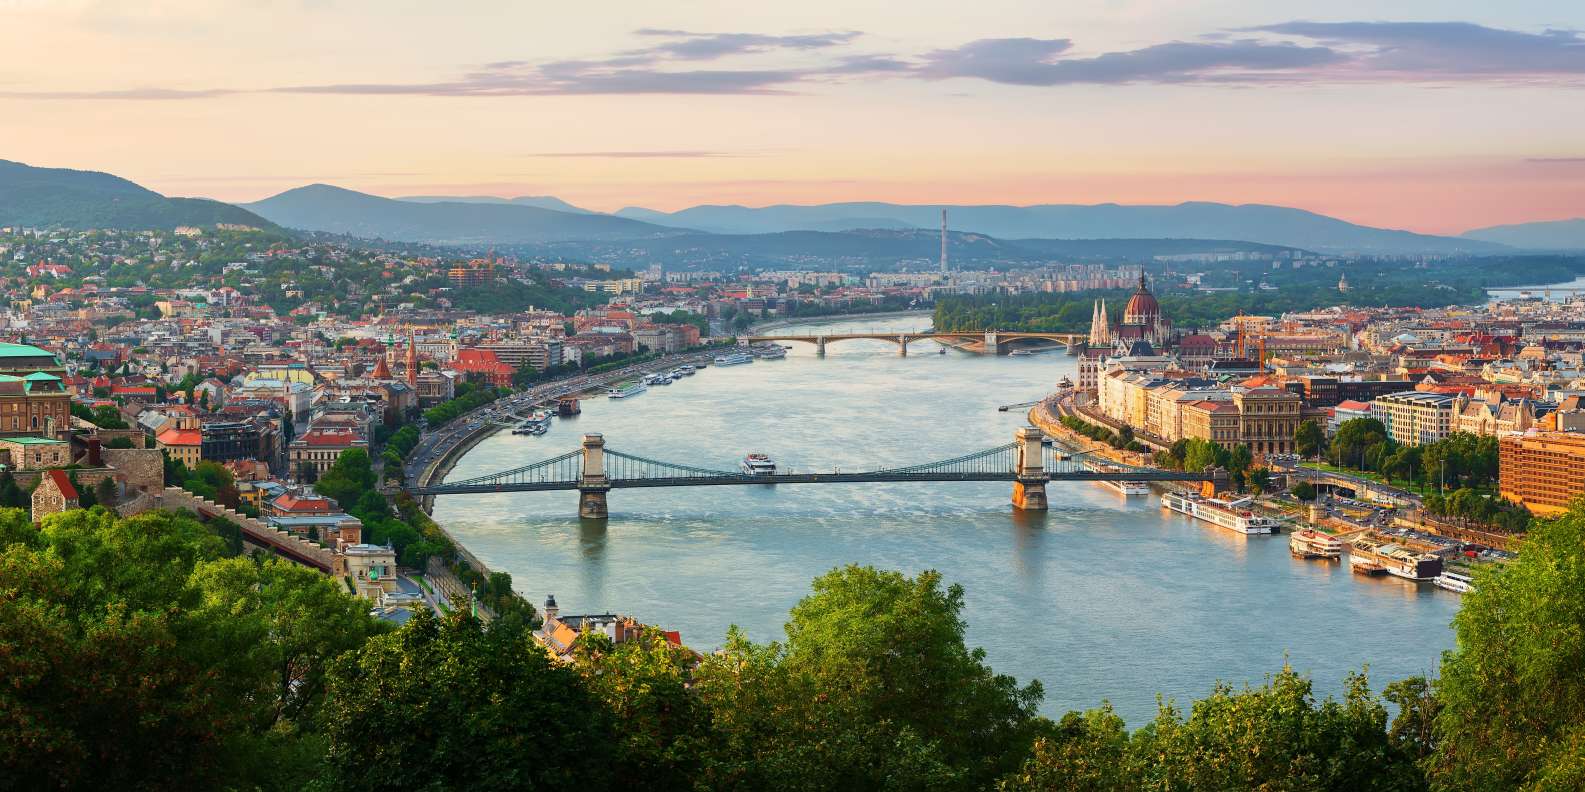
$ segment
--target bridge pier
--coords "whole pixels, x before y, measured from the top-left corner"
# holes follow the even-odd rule
[[[1034,426],[1024,426],[1015,433],[1015,440],[1018,444],[1016,474],[1012,495],[1012,502],[1015,508],[1026,511],[1043,511],[1049,508],[1045,484],[1049,479],[1044,467],[1043,432]]]
[[[826,355],[826,336],[819,336],[816,340],[816,348],[817,356],[822,357]]]
[[[603,457],[605,442],[601,433],[584,434],[582,445],[582,468],[579,483],[579,517],[587,519],[608,519],[607,494],[610,488],[608,478],[605,472]]]
[[[906,357],[908,353],[907,349],[908,339],[906,336],[898,335],[899,356]]]
[[[995,356],[1000,354],[998,333],[991,331],[985,332],[983,342],[984,354]]]

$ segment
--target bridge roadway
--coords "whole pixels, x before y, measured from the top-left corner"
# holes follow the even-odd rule
[[[846,340],[879,340],[897,344],[900,354],[906,355],[908,343],[921,340],[951,341],[981,344],[981,351],[985,354],[997,355],[1007,350],[1004,345],[1019,341],[1038,340],[1054,342],[1071,348],[1088,340],[1085,334],[1008,331],[969,331],[947,332],[920,331],[916,332],[880,332],[832,333],[813,335],[772,334],[747,336],[744,340],[750,343],[771,342],[798,342],[814,344],[818,353],[824,354],[827,343]]]
[[[1210,476],[1170,471],[1129,470],[1116,472],[1076,471],[1056,472],[1027,477],[1010,471],[970,473],[944,472],[916,473],[879,472],[831,473],[726,474],[715,476],[683,476],[627,479],[612,478],[604,486],[610,489],[696,486],[935,482],[969,482],[1140,481],[1201,481]],[[444,495],[577,490],[587,486],[576,480],[474,484],[437,484],[411,490],[416,495]]]

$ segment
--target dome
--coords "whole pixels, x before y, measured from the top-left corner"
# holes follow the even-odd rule
[[[1146,286],[1144,274],[1141,272],[1138,288],[1132,295],[1125,307],[1124,314],[1124,322],[1130,324],[1154,324],[1160,315],[1160,308],[1157,301]]]

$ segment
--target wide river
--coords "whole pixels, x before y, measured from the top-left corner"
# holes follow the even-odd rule
[[[1156,495],[1126,499],[1094,483],[1052,484],[1047,514],[1020,514],[1011,508],[1009,483],[710,487],[612,491],[608,523],[579,522],[576,492],[440,497],[434,515],[490,567],[507,571],[536,606],[552,592],[565,613],[618,611],[681,632],[686,643],[704,651],[719,646],[729,625],[737,624],[758,642],[781,638],[788,609],[808,592],[811,578],[851,562],[907,572],[935,569],[964,588],[969,642],[984,647],[995,670],[1045,683],[1045,712],[1054,715],[1109,700],[1132,726],[1154,717],[1158,692],[1185,706],[1220,681],[1257,684],[1287,661],[1314,679],[1318,694],[1339,693],[1344,675],[1368,663],[1374,688],[1406,675],[1434,673],[1441,652],[1450,647],[1458,595],[1401,580],[1355,578],[1340,564],[1291,560],[1284,537],[1247,537],[1163,511]],[[913,343],[906,358],[887,342],[847,341],[830,345],[825,359],[798,343],[786,359],[708,370],[630,399],[585,399],[581,416],[559,422],[540,438],[499,433],[466,454],[449,477],[454,480],[515,467],[575,449],[583,432],[603,432],[610,449],[708,468],[735,470],[746,451],[768,452],[784,470],[861,470],[948,458],[1010,442],[1026,410],[997,411],[997,405],[1034,401],[1077,368],[1063,352],[994,359]],[[799,326],[797,332],[923,328],[930,321],[925,315]]]

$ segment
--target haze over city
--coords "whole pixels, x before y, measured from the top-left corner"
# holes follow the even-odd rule
[[[325,182],[382,195],[552,195],[599,212],[634,205],[670,211],[701,203],[775,204],[865,200],[961,204],[1255,202],[1299,207],[1371,225],[1447,235],[1479,226],[1585,216],[1585,100],[1585,7],[1572,2],[1404,2],[1387,9],[1367,2],[983,2],[966,15],[960,3],[826,2],[746,6],[719,2],[578,4],[326,2],[116,2],[15,0],[0,6],[0,110],[5,156],[32,164],[108,170],[167,194],[249,202],[303,183]]]

